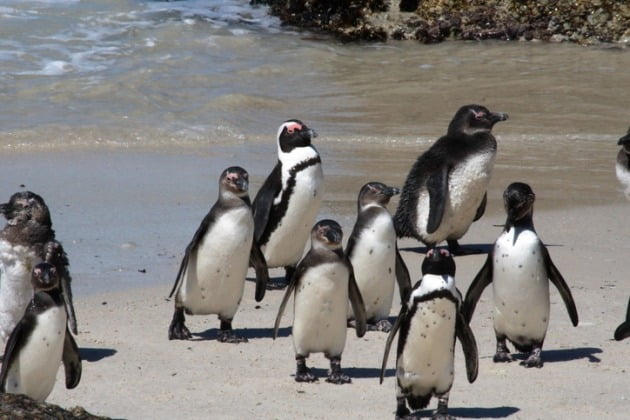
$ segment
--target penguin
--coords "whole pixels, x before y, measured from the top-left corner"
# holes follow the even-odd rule
[[[478,220],[484,213],[487,199],[486,190],[492,174],[497,147],[496,140],[491,131],[496,122],[508,120],[508,115],[504,113],[491,112],[485,107],[478,105],[465,105],[458,110],[449,125],[447,134],[438,139],[429,149],[419,156],[408,174],[394,218],[398,237],[414,237],[429,247],[434,247],[445,239],[452,254],[458,255],[480,252],[461,247],[457,241],[466,233],[473,221]]]
[[[67,315],[60,285],[60,277],[54,265],[42,261],[32,269],[32,286],[35,292],[23,316],[12,332],[7,342],[0,377],[0,393],[24,394],[37,401],[44,401],[52,391],[60,364],[64,363],[66,388],[73,389],[79,384],[82,371],[79,349],[69,330],[67,323]]]
[[[620,183],[624,186],[625,190],[624,191],[626,198],[630,200],[630,128],[629,126],[627,134],[621,137],[618,141],[618,145],[622,146],[617,155],[616,166],[616,175]]]
[[[299,120],[291,119],[281,124],[277,133],[277,144],[278,162],[257,193],[253,203],[253,209],[255,224],[255,239],[259,244],[269,267],[285,267],[286,281],[290,280],[297,264],[303,255],[310,230],[316,219],[322,201],[323,187],[323,173],[320,155],[311,142],[318,134]]]
[[[316,223],[311,231],[311,248],[299,263],[287,288],[275,321],[273,339],[276,338],[281,318],[290,296],[294,293],[294,312],[292,332],[294,348],[296,354],[297,370],[295,377],[296,382],[314,382],[319,380],[306,365],[306,359],[311,353],[322,352],[330,361],[330,369],[327,382],[338,384],[350,383],[352,379],[341,371],[341,356],[346,342],[348,301],[352,306],[356,321],[356,335],[361,338],[366,332],[365,311],[362,298],[354,277],[352,265],[343,253],[342,244],[342,229],[336,221],[326,219]]]
[[[626,320],[620,324],[617,328],[614,333],[614,340],[620,341],[626,338],[630,337],[630,298],[629,298],[626,316]]]
[[[493,362],[508,362],[512,360],[505,340],[510,340],[519,351],[529,353],[528,358],[520,363],[526,367],[543,367],[542,348],[549,322],[550,308],[549,281],[556,286],[564,302],[573,325],[578,326],[578,313],[570,290],[563,277],[552,261],[548,251],[537,235],[533,222],[533,210],[535,195],[529,184],[516,182],[509,185],[503,195],[507,219],[503,230],[489,253],[483,266],[472,282],[466,294],[462,311],[467,322],[471,320],[475,307],[485,287],[492,283],[493,287],[493,319],[497,345]]]
[[[345,254],[353,266],[355,278],[365,305],[365,309],[369,330],[388,332],[392,329],[388,319],[392,305],[395,283],[398,282],[401,301],[405,301],[411,289],[411,284],[407,267],[398,250],[395,231],[392,217],[386,207],[392,197],[401,191],[397,188],[388,186],[379,182],[369,182],[362,187],[358,196],[358,215],[353,229],[346,246]],[[349,319],[353,319],[353,313],[349,307]]]
[[[403,302],[400,312],[386,341],[379,382],[382,384],[391,345],[395,335],[399,333],[396,362],[396,398],[397,402],[396,419],[413,418],[407,405],[414,410],[425,408],[429,403],[432,396],[438,397],[438,406],[433,419],[450,419],[448,412],[449,393],[454,379],[454,360],[455,338],[460,340],[464,354],[468,381],[472,383],[476,380],[478,372],[478,353],[475,336],[460,312],[462,297],[455,283],[455,262],[448,250],[435,248],[428,251],[422,263],[422,279],[415,284],[407,301]]]
[[[242,298],[246,276],[249,263],[255,268],[256,277],[255,300],[262,301],[269,278],[264,256],[253,237],[254,231],[254,223],[248,192],[248,173],[242,167],[232,166],[222,172],[219,179],[219,197],[201,223],[187,247],[174,284],[169,297],[175,296],[175,310],[168,332],[169,340],[177,339],[182,340],[193,338],[185,323],[184,312],[190,315],[200,315],[217,314],[220,320],[220,330],[217,337],[217,341],[233,343],[246,342],[247,338],[236,336],[232,329],[232,321]]]
[[[0,345],[3,347],[16,324],[21,318],[34,293],[31,283],[31,269],[40,262],[50,260],[55,264],[60,280],[60,286],[70,328],[73,333],[77,335],[77,323],[72,299],[71,278],[68,268],[68,259],[61,244],[56,241],[49,210],[42,197],[30,191],[13,193],[8,203],[0,204],[0,213],[7,219],[7,223],[0,233]]]

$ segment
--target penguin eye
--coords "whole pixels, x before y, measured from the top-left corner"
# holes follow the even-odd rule
[[[486,113],[483,111],[478,111],[480,112],[474,111],[473,110],[473,114],[477,120],[485,119],[486,117]]]

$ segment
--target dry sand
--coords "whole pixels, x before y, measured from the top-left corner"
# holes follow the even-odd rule
[[[171,418],[385,419],[392,418],[395,408],[394,352],[390,356],[383,386],[378,380],[386,333],[369,332],[360,340],[350,330],[341,366],[353,379],[353,384],[337,386],[324,382],[328,361],[318,353],[307,361],[321,379],[316,385],[294,382],[295,362],[290,333],[291,311],[286,311],[278,340],[271,340],[272,326],[283,292],[269,291],[260,306],[253,301],[254,285],[250,280],[233,325],[250,342],[236,345],[216,342],[217,318],[208,316],[187,317],[187,325],[195,335],[192,341],[168,341],[167,332],[174,304],[166,299],[185,246],[215,196],[215,180],[223,167],[244,160],[253,177],[252,194],[257,190],[270,164],[255,157],[214,149],[198,154],[107,153],[15,155],[2,164],[2,197],[6,198],[22,183],[44,196],[51,207],[55,227],[70,256],[77,295],[75,303],[80,332],[77,338],[84,360],[82,381],[75,390],[64,390],[62,368],[56,386],[48,401],[66,407],[79,405],[96,414],[129,419]],[[490,315],[491,289],[484,292],[472,323],[481,356],[478,381],[467,384],[460,345],[456,350],[456,373],[450,401],[451,414],[463,418],[563,419],[626,418],[630,410],[629,341],[613,342],[611,334],[624,317],[629,294],[627,224],[628,206],[615,180],[612,164],[617,147],[602,148],[585,143],[561,165],[549,164],[542,152],[527,165],[538,165],[527,173],[521,166],[519,144],[501,146],[491,187],[487,214],[472,227],[461,243],[489,248],[499,234],[504,218],[499,195],[509,182],[520,179],[531,183],[538,197],[534,221],[555,262],[571,287],[580,317],[579,327],[573,328],[558,292],[551,286],[552,318],[543,351],[544,368],[529,370],[517,364],[493,364],[495,342]],[[413,159],[426,145],[364,150],[359,158],[348,151],[356,146],[322,145],[327,179],[327,198],[321,217],[337,217],[348,234],[354,218],[354,198],[361,184],[372,179],[400,185]],[[485,259],[484,255],[456,257],[458,287],[464,293]],[[418,279],[422,255],[417,242],[405,239],[400,245],[414,281]],[[421,416],[428,416],[437,404],[434,399]],[[274,277],[282,276],[280,270],[271,270]],[[396,297],[392,317],[400,305]],[[587,151],[589,162],[579,159]]]

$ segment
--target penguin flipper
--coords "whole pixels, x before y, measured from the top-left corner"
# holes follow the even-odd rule
[[[2,361],[2,367],[0,373],[0,393],[6,392],[5,385],[9,369],[17,355],[15,350],[17,345],[28,337],[31,331],[26,328],[26,325],[21,319],[11,333],[7,341]]]
[[[550,280],[558,290],[564,302],[570,317],[573,326],[577,326],[579,321],[578,318],[578,313],[569,287],[561,274],[554,264],[550,257],[548,250],[543,244],[541,244],[548,275]]]
[[[458,312],[456,320],[456,336],[460,341],[464,353],[468,382],[472,383],[476,380],[478,373],[478,349],[474,335],[470,327],[461,312]]]
[[[407,314],[407,309],[405,304],[403,304],[396,320],[393,325],[391,330],[388,335],[386,342],[383,358],[380,374],[380,384],[383,384],[384,376],[391,346],[395,336],[400,328],[402,321],[406,318]]]
[[[407,267],[402,257],[396,243],[396,256],[395,267],[396,277],[399,288],[401,302],[405,302],[408,300],[412,287],[409,272]]]
[[[478,220],[482,217],[485,212],[485,211],[487,204],[487,192],[485,192],[482,201],[479,206],[477,210],[474,218],[473,221],[477,221]]]
[[[204,218],[194,235],[191,241],[187,246],[178,271],[174,285],[168,297],[171,298],[179,287],[187,268],[191,254],[196,251],[202,239],[206,234],[210,226],[214,224],[216,220],[215,212],[215,206],[213,206],[208,214]]]
[[[430,175],[427,181],[427,189],[429,197],[429,215],[426,230],[428,234],[434,233],[440,226],[443,216],[448,195],[448,168],[444,164],[441,168]]]
[[[351,269],[349,278],[348,287],[349,298],[355,319],[356,325],[356,333],[357,337],[363,337],[367,330],[367,318],[364,304],[360,290],[357,284],[351,264],[347,261]]]
[[[305,264],[299,264],[290,280],[285,292],[285,294],[281,303],[275,320],[272,338],[275,340],[276,339],[279,326],[283,313],[288,302],[297,284],[305,271]]]
[[[256,195],[252,205],[255,229],[254,230],[254,240],[259,243],[266,229],[273,204],[273,202],[278,193],[282,190],[281,177],[281,166],[279,161],[266,179]]]
[[[64,270],[64,272],[61,276],[60,281],[60,286],[68,319],[68,324],[73,334],[78,334],[77,322],[74,308],[71,287],[70,289],[71,280],[70,276],[67,270]]]
[[[46,245],[46,252],[45,261],[53,265],[56,269],[59,275],[60,281],[60,287],[68,320],[68,323],[73,334],[78,334],[76,317],[73,302],[71,286],[72,280],[68,269],[69,261],[61,243],[56,240],[51,240]]]
[[[484,264],[473,280],[467,291],[465,298],[460,311],[462,313],[464,320],[468,323],[470,323],[477,303],[485,288],[492,282],[493,272],[493,251],[490,251]]]
[[[630,337],[630,299],[629,297],[628,305],[625,322],[621,323],[617,328],[614,333],[614,340],[620,341],[626,338]]]
[[[267,264],[263,253],[257,243],[253,242],[250,254],[250,258],[249,262],[250,266],[254,267],[256,275],[255,299],[258,303],[263,300],[266,290],[267,285],[269,282],[269,277]]]
[[[66,387],[68,389],[73,389],[79,384],[82,372],[82,367],[79,349],[74,339],[67,328],[66,329],[62,358],[63,364],[64,364]]]

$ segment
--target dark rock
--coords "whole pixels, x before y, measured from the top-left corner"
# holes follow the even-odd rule
[[[53,404],[43,403],[38,402],[24,395],[4,393],[0,395],[0,420],[28,420],[37,419],[46,420],[50,419],[59,420],[104,420],[110,418],[92,415],[81,407],[75,407],[67,410]]]

